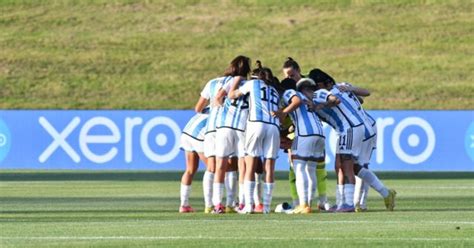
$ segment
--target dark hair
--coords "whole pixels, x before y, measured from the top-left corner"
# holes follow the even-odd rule
[[[310,70],[308,77],[312,79],[315,83],[324,83],[324,85],[330,85],[335,84],[335,81],[330,75],[318,68],[317,68]]]
[[[266,67],[263,67],[261,61],[259,60],[256,61],[256,66],[257,68],[252,71],[252,76],[253,76],[264,81],[266,84],[274,87],[278,87],[276,86],[278,83],[278,79],[275,77],[274,76],[270,68]]]
[[[280,84],[281,86],[284,90],[287,90],[291,89],[296,90],[296,81],[294,79],[288,78],[286,78],[282,80]]]
[[[238,76],[247,77],[250,71],[250,58],[247,57],[242,55],[239,55],[233,59],[224,73],[225,76]]]
[[[283,67],[284,68],[290,68],[290,67],[294,69],[299,71],[300,69],[300,67],[298,63],[290,57],[287,57],[287,60],[284,62]]]

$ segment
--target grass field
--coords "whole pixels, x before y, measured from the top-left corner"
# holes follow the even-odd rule
[[[278,77],[283,77],[280,69],[285,58],[291,56],[300,62],[304,74],[314,67],[322,68],[341,81],[346,80],[371,90],[374,94],[366,101],[367,109],[472,109],[474,105],[474,29],[473,0],[389,0],[379,1],[365,0],[315,1],[305,0],[263,1],[249,0],[227,1],[193,0],[163,1],[111,0],[1,0],[0,5],[0,108],[86,109],[188,109],[194,105],[204,84],[210,79],[220,75],[233,57],[243,54],[263,61],[264,65],[270,66]]]
[[[170,247],[240,247],[247,246],[270,247],[346,247],[353,245],[363,247],[474,247],[474,173],[381,173],[386,184],[398,191],[396,211],[386,212],[380,199],[373,190],[369,198],[369,212],[358,214],[340,214],[320,213],[294,216],[278,214],[244,216],[233,214],[215,216],[202,213],[178,214],[179,196],[179,173],[135,172],[110,173],[94,172],[41,172],[1,171],[0,180],[0,247],[124,247],[128,246],[143,247],[159,246]],[[289,200],[287,182],[281,172],[276,187],[273,205]],[[193,184],[192,204],[199,212],[203,209],[201,182]],[[329,182],[329,194],[333,196],[334,181],[332,173]]]

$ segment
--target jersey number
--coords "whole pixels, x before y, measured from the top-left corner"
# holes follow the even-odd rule
[[[262,101],[268,101],[277,106],[278,106],[279,103],[278,102],[279,96],[277,92],[273,89],[271,87],[270,91],[270,95],[271,96],[267,96],[267,88],[265,87],[263,87],[259,90],[261,90],[261,97]],[[270,100],[269,98],[270,97]]]

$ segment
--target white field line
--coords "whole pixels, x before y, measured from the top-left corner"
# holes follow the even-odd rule
[[[470,189],[474,189],[474,186],[398,186],[400,187],[396,187],[396,189],[430,189],[434,190],[439,189],[441,190],[446,189],[460,189],[464,190],[464,189],[468,190]]]
[[[100,222],[96,221],[86,222],[89,224],[100,224],[119,223],[128,224],[132,223],[143,224],[149,223],[150,224],[158,224],[169,225],[174,223],[177,224],[181,223],[185,224],[189,223],[190,224],[216,223],[223,223],[227,222],[234,223],[238,222],[247,223],[262,223],[266,222],[277,223],[299,223],[303,224],[305,223],[312,224],[316,223],[333,224],[390,224],[388,225],[397,224],[432,224],[436,225],[455,224],[474,225],[474,221],[419,221],[421,220],[413,221],[387,221],[353,220],[355,221],[347,220],[309,220],[295,219],[279,220],[251,219],[233,219],[223,220],[219,219],[211,220],[207,219],[203,220],[190,220],[192,219],[184,220],[139,220],[125,221],[120,221]],[[0,219],[4,221],[9,220],[22,223],[16,219],[3,218],[5,219]],[[67,222],[70,223],[77,223],[72,221]]]
[[[60,240],[100,240],[152,240],[240,240],[238,241],[248,240],[261,241],[259,240],[273,241],[271,240],[278,241],[341,241],[345,240],[350,241],[354,241],[354,238],[343,238],[321,237],[297,237],[299,238],[291,237],[239,237],[221,237],[199,236],[60,236],[38,237],[20,237],[0,237],[0,240],[51,240],[55,241]],[[357,237],[357,241],[435,241],[474,241],[474,238],[432,238],[428,237],[384,238]]]

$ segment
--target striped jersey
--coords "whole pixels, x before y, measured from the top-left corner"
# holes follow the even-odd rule
[[[324,137],[323,129],[321,122],[319,118],[315,112],[309,111],[307,104],[302,103],[301,105],[289,114],[295,126],[295,131],[298,136],[319,136]],[[283,102],[285,107],[289,105],[294,97],[298,97],[304,102],[307,98],[301,93],[291,89],[285,91],[283,95]]]
[[[206,114],[198,113],[192,117],[188,122],[184,128],[182,133],[187,135],[197,140],[202,141],[204,140],[204,137],[208,118],[209,114]]]
[[[322,89],[318,90],[314,93],[313,100],[316,104],[327,102],[329,95],[334,95],[341,101],[338,105],[331,107],[326,107],[317,111],[319,117],[331,126],[339,133],[344,133],[350,128],[364,125],[365,129],[365,138],[373,137],[373,129],[366,122],[365,112],[362,107],[356,95],[351,92],[344,92],[339,90],[336,85],[329,91]]]
[[[246,94],[236,99],[231,99],[225,96],[224,104],[219,110],[217,114],[216,128],[220,128],[225,127],[235,129],[241,131],[245,131],[249,110],[249,105],[248,98],[249,94]],[[234,82],[233,77],[231,80],[227,80],[226,84],[222,88],[227,92],[229,92]],[[243,85],[245,81],[241,81],[239,84],[239,87]]]
[[[201,93],[201,97],[202,97],[210,101],[210,108],[208,120],[205,133],[214,132],[215,132],[216,124],[216,118],[220,107],[218,106],[212,106],[212,102],[220,89],[221,89],[223,85],[227,80],[231,80],[233,78],[231,77],[220,77],[211,80],[207,83]]]
[[[279,128],[280,123],[278,118],[271,115],[271,112],[274,112],[278,110],[280,100],[280,96],[275,88],[267,84],[263,81],[259,79],[254,79],[250,80],[247,80],[238,90],[245,95],[249,93],[249,116],[248,121],[255,122],[261,122],[275,125]]]

